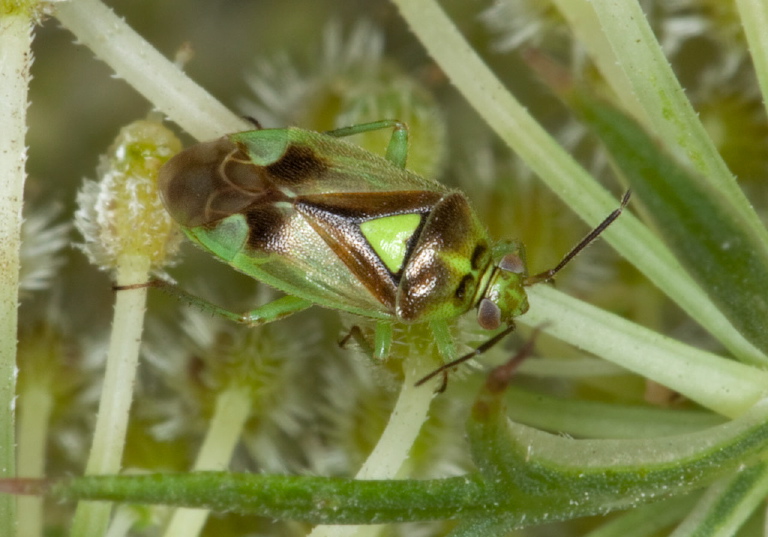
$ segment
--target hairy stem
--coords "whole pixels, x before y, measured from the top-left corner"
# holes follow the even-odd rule
[[[3,56],[0,65],[0,162],[0,477],[14,477],[16,471],[14,402],[16,386],[16,361],[18,316],[21,226],[26,154],[25,139],[28,84],[30,79],[31,49],[31,18],[24,11],[0,15],[0,50]],[[16,535],[16,499],[11,496],[0,497],[0,535],[9,536]]]

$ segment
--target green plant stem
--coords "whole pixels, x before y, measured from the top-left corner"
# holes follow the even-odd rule
[[[90,454],[86,468],[86,475],[119,473],[133,392],[144,318],[147,288],[138,288],[116,293],[115,307],[104,381]],[[101,537],[108,526],[111,504],[84,502],[77,507],[71,533],[75,537]],[[116,285],[128,285],[147,280],[151,263],[148,257],[124,254],[118,261],[116,271]]]
[[[761,401],[740,418],[700,432],[655,439],[631,440],[576,440],[540,431],[509,421],[503,404],[504,390],[498,384],[487,383],[474,404],[468,424],[468,439],[479,473],[451,478],[427,480],[371,480],[214,472],[128,476],[90,476],[52,481],[0,482],[0,490],[38,494],[42,493],[61,499],[85,498],[136,503],[179,505],[315,523],[364,524],[426,520],[461,519],[464,529],[491,527],[508,531],[546,521],[564,520],[639,505],[650,501],[697,490],[751,462],[758,460],[768,444],[768,401]]]
[[[590,225],[595,226],[618,204],[528,113],[526,109],[508,92],[466,41],[434,0],[393,0],[413,31],[459,91],[496,132],[550,188]],[[746,340],[717,309],[702,290],[680,266],[670,251],[653,233],[630,214],[625,214],[602,235],[619,253],[633,264],[692,317],[709,331],[732,352],[739,357],[762,356],[761,352]]]
[[[20,477],[42,477],[45,469],[45,450],[47,443],[48,425],[53,403],[51,388],[47,383],[39,384],[29,383],[28,387],[19,395],[18,405],[20,409],[18,420],[18,472]],[[18,533],[19,537],[39,537],[43,535],[43,503],[41,498],[25,497],[18,500]]]
[[[434,368],[434,362],[426,358],[425,354],[411,353],[410,358],[404,361],[405,378],[398,398],[387,425],[375,447],[355,477],[360,480],[385,479],[393,479],[401,474],[411,449],[427,417],[430,404],[434,394],[430,386],[415,386],[416,382]],[[339,537],[372,535],[378,532],[377,528],[370,526],[318,526],[310,533],[311,537]]]
[[[478,475],[429,480],[383,480],[363,481],[354,479],[212,472],[196,472],[184,474],[121,476],[85,476],[55,483],[50,491],[53,497],[64,499],[86,497],[138,503],[161,503],[210,508],[219,512],[225,511],[254,514],[280,519],[302,520],[314,523],[333,522],[339,524],[375,524],[389,522],[457,518],[459,513],[480,515],[488,510],[493,497]]]
[[[247,388],[232,386],[217,394],[215,409],[205,438],[194,466],[195,471],[225,470],[229,465],[234,449],[242,433],[243,428],[251,412],[251,398]],[[194,537],[202,531],[209,514],[210,510],[180,508],[173,513],[164,533],[164,537]]]
[[[25,135],[31,60],[32,22],[29,14],[21,11],[12,11],[11,6],[0,5],[3,11],[0,15],[0,49],[2,56],[0,63],[0,143],[0,477],[12,477],[16,474],[14,400],[16,393],[16,361],[17,343],[20,259],[21,223],[26,158]],[[16,535],[16,498],[0,498],[0,535],[11,537]]]
[[[661,438],[624,440],[576,440],[541,431],[509,421],[503,400],[509,376],[499,377],[499,368],[493,372],[475,400],[468,422],[468,440],[478,472],[459,477],[427,480],[372,480],[215,472],[126,476],[88,476],[57,480],[0,480],[0,491],[21,494],[44,494],[62,500],[84,499],[184,506],[324,524],[381,524],[389,522],[460,519],[458,535],[494,535],[547,521],[565,520],[625,508],[691,492],[737,472],[723,487],[727,494],[717,494],[717,504],[725,507],[736,522],[761,494],[766,482],[762,457],[768,442],[768,400],[761,401],[740,418],[699,432]],[[751,463],[757,465],[747,472],[741,468]]]
[[[121,18],[99,0],[70,0],[56,5],[56,16],[78,39],[111,67],[117,76],[124,79],[151,102],[154,107],[169,117],[198,140],[207,140],[233,132],[252,129],[252,125],[234,114],[183,73],[181,69],[162,55],[139,35]]]

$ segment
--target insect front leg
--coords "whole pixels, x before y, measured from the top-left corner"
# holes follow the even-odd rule
[[[456,361],[456,347],[447,322],[443,320],[437,320],[430,323],[431,330],[440,355],[444,363],[450,363]]]
[[[405,168],[408,151],[408,128],[406,124],[397,120],[382,120],[374,122],[361,124],[337,129],[325,132],[325,134],[335,137],[344,137],[382,129],[392,128],[393,132],[384,157],[394,165],[400,168]]]
[[[374,358],[378,360],[382,360],[389,356],[393,335],[393,331],[392,324],[384,321],[379,321],[376,325],[374,344]]]
[[[444,374],[444,386],[447,381],[447,372],[451,369],[465,362],[482,354],[494,346],[509,334],[515,330],[515,324],[511,321],[508,326],[502,330],[471,352],[455,359],[455,348],[452,343],[451,356],[453,357],[444,364],[416,382],[416,386],[420,386],[440,374]],[[439,336],[435,328],[438,322],[433,322],[433,330],[438,346],[442,352],[440,338],[446,336]],[[445,329],[445,334],[450,338],[446,324]]]
[[[439,353],[444,364],[450,364],[455,363],[457,350],[447,322],[443,320],[430,321],[430,328]],[[449,367],[443,366],[416,382],[415,386],[420,386],[440,374],[442,374],[442,380],[440,386],[434,391],[437,393],[442,393],[446,390],[448,383],[448,371]]]

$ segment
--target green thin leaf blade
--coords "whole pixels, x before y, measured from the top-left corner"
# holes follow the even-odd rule
[[[633,119],[609,104],[592,98],[582,92],[574,91],[567,100],[601,139],[617,166],[630,183],[636,198],[644,206],[665,240],[679,258],[680,262],[745,338],[764,351],[768,351],[768,332],[765,328],[765,321],[768,317],[768,245],[752,234],[747,221],[726,199],[660,147]]]
[[[468,434],[473,460],[487,483],[496,509],[489,510],[485,521],[466,520],[460,527],[469,535],[476,522],[488,526],[513,528],[536,522],[566,520],[641,505],[650,501],[688,493],[709,484],[740,465],[747,464],[763,453],[768,441],[768,424],[764,421],[768,411],[768,401],[761,401],[739,419],[698,432],[658,438],[630,440],[577,440],[546,433],[508,420],[502,397],[509,378],[509,366],[502,366],[492,372],[477,399],[468,422]],[[515,511],[522,512],[523,518],[515,518]]]
[[[672,533],[670,537],[728,537],[736,533],[759,506],[763,503],[768,492],[768,463],[760,462],[720,481],[710,488],[684,522]]]

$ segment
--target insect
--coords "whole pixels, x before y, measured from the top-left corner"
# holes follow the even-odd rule
[[[493,244],[464,194],[406,170],[408,131],[406,125],[396,120],[383,120],[320,133],[297,128],[261,129],[237,133],[190,147],[170,159],[159,172],[159,189],[164,205],[189,239],[232,267],[285,293],[286,295],[243,315],[215,306],[177,289],[171,292],[235,321],[255,325],[271,322],[314,305],[345,311],[377,320],[374,341],[375,356],[388,355],[393,323],[430,323],[437,345],[447,364],[422,381],[488,349],[514,329],[514,318],[528,311],[525,286],[549,280],[616,218],[628,201],[628,192],[619,207],[552,269],[529,277],[521,243],[515,241]],[[446,323],[476,307],[478,323],[484,330],[504,329],[471,353],[457,359]],[[383,158],[340,138],[380,129],[394,130]]]

